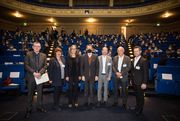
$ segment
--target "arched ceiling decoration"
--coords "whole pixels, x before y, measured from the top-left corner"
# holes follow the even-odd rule
[[[132,8],[114,9],[88,9],[89,13],[88,15],[84,13],[86,9],[70,9],[72,8],[64,9],[52,8],[44,7],[33,5],[18,1],[12,0],[0,0],[0,6],[6,7],[12,9],[18,10],[23,12],[32,13],[38,15],[50,16],[55,17],[129,17],[146,15],[155,13],[163,11],[169,9],[175,8],[180,6],[180,0],[168,0],[150,5],[140,7]]]

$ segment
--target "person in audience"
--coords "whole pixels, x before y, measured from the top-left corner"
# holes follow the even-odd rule
[[[98,80],[98,75],[99,71],[98,70],[99,66],[98,61],[98,57],[94,54],[93,53],[93,49],[92,45],[88,44],[90,45],[87,45],[86,50],[86,54],[83,55],[81,61],[81,70],[82,80],[85,81],[85,96],[86,100],[85,102],[85,106],[89,106],[88,105],[92,107],[92,108],[96,108],[94,106],[94,82]]]
[[[65,60],[62,55],[62,49],[58,47],[55,50],[54,54],[55,56],[51,58],[50,63],[49,61],[48,71],[48,75],[54,89],[53,98],[54,101],[53,105],[53,109],[59,111],[61,111],[61,108],[59,104],[60,97],[63,84],[65,76]]]
[[[118,47],[117,51],[118,55],[113,58],[113,71],[115,74],[115,81],[114,85],[115,83],[114,90],[114,102],[113,106],[117,106],[118,104],[118,90],[120,90],[120,94],[122,98],[123,107],[126,109],[127,108],[127,104],[128,90],[128,74],[131,68],[131,61],[129,57],[124,54],[125,51],[123,47],[121,46],[119,47]]]
[[[33,49],[33,51],[27,53],[26,57],[25,58],[25,64],[26,76],[28,92],[28,104],[26,112],[25,118],[29,118],[31,113],[32,113],[32,109],[33,97],[35,90],[36,87],[37,89],[37,111],[43,112],[47,112],[46,111],[43,106],[42,101],[43,99],[42,94],[43,84],[36,85],[35,78],[41,78],[41,75],[46,72],[45,71],[47,66],[46,55],[40,52],[41,46],[40,42],[36,42],[38,41],[34,42],[32,47]]]
[[[102,89],[103,91],[103,103],[106,107],[108,96],[108,83],[110,79],[111,81],[112,69],[112,59],[109,55],[108,57],[108,49],[107,47],[103,47],[102,50],[102,55],[98,57],[99,63],[99,73],[98,88],[98,95],[97,93],[98,101],[98,108],[102,102]]]
[[[167,50],[166,49],[166,53],[168,57],[169,58],[175,58],[176,55],[175,46],[171,45],[170,44]]]
[[[78,53],[76,45],[71,45],[69,48],[69,54],[67,58],[66,65],[66,79],[69,83],[68,98],[68,103],[69,108],[73,107],[71,106],[78,107],[78,84],[80,79],[81,81],[80,70],[80,60],[79,53]]]
[[[132,83],[136,93],[136,106],[135,111],[136,115],[141,115],[143,111],[144,103],[144,91],[147,87],[148,75],[149,74],[148,69],[148,63],[146,59],[141,56],[142,50],[140,46],[135,46],[134,49],[134,54],[135,58],[133,60],[133,65],[131,71],[131,77]]]
[[[179,49],[178,48],[176,52],[177,56],[175,57],[180,58],[180,48]]]

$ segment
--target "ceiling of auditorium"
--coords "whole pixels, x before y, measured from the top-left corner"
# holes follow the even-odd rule
[[[164,23],[168,23],[173,22],[180,21],[180,15],[179,10],[180,12],[180,7],[173,9],[167,11],[174,13],[174,16],[167,18],[162,18],[160,17],[163,12],[161,12],[154,14],[141,16],[128,18],[114,17],[102,17],[96,18],[98,23],[124,23],[126,19],[134,19],[134,23],[155,23],[159,22]],[[21,13],[25,16],[22,18],[17,18],[11,15],[11,14],[15,11],[7,8],[1,7],[0,6],[1,15],[1,19],[2,19],[17,23],[21,23],[25,22],[30,23],[45,23],[49,22],[46,20],[51,17],[45,16],[43,16],[26,13]],[[59,23],[78,23],[85,22],[85,19],[89,17],[88,16],[86,17],[55,17],[56,22]]]
[[[160,23],[164,24],[169,23],[180,21],[180,15],[179,10],[180,12],[180,6],[178,7],[159,12],[151,14],[139,16],[129,17],[95,17],[97,23],[126,23],[125,19],[126,20],[128,19],[132,19],[135,20],[131,23],[137,24],[146,23],[153,24]],[[13,16],[12,17],[12,13],[16,11],[15,9],[12,9],[0,6],[0,11],[1,11],[0,15],[1,17],[0,19],[7,20],[11,22],[20,23],[25,23],[23,22],[32,23],[50,23],[50,22],[46,20],[52,16],[47,16],[39,15],[28,13],[23,12],[19,11],[25,16],[21,18],[17,18]],[[56,23],[81,23],[86,22],[85,20],[92,16],[87,15],[87,17],[54,17]],[[166,18],[162,18],[161,16],[164,12],[168,12],[166,11],[173,13],[173,16]],[[50,2],[55,2],[55,4],[58,0],[53,0]],[[40,1],[44,1],[49,2],[49,0],[38,0]],[[81,1],[82,3],[82,0],[73,0],[76,1]],[[140,0],[133,0],[136,1],[142,1]],[[59,0],[61,1],[66,1],[64,0]],[[118,0],[113,0],[116,1]],[[88,0],[84,0],[86,1]],[[99,0],[101,1],[103,0]],[[126,0],[128,1],[130,0]]]

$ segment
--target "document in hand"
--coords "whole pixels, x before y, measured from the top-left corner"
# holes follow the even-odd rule
[[[41,77],[40,79],[39,77],[39,79],[35,77],[36,84],[38,85],[43,83],[49,81],[49,78],[47,73],[44,73]]]

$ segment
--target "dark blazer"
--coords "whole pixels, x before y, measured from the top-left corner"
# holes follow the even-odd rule
[[[135,66],[134,68],[134,61],[133,59],[132,66],[133,64],[131,71],[131,75],[132,83],[136,85],[141,85],[143,83],[147,83],[147,82],[149,78],[148,74],[149,76],[148,64],[147,60],[145,58],[141,57]]]
[[[61,67],[56,57],[55,57],[51,58],[51,59],[49,63],[48,69],[48,73],[49,79],[52,81],[52,85],[55,86],[62,86],[62,82],[63,84],[61,77]],[[62,62],[65,66],[65,59],[62,57],[61,58]],[[64,67],[64,75],[65,73],[65,68],[67,67]],[[65,74],[64,77],[66,76]]]
[[[86,77],[84,78],[87,79],[87,78],[93,80],[95,80],[95,76],[98,76],[99,70],[99,66],[98,57],[97,56],[93,54],[92,56],[92,60],[90,65],[88,62],[88,56],[89,55],[85,54],[81,57],[81,75]]]
[[[68,56],[66,62],[66,76],[68,77],[72,77],[72,72],[73,74],[72,69],[72,61],[70,56]],[[82,75],[80,73],[80,66],[81,68],[80,63],[80,57],[76,57],[76,72],[77,76],[78,76]]]
[[[125,55],[124,56],[121,69],[122,76],[122,78],[123,76],[122,81],[128,81],[128,75],[131,68],[131,61],[129,57]],[[119,56],[118,55],[114,57],[113,60],[113,71],[116,75],[116,72],[119,72],[118,67],[118,62]]]
[[[27,81],[35,81],[33,74],[36,70],[35,59],[35,54],[32,50],[30,53],[29,51],[26,55],[25,60],[24,64],[25,62],[25,69],[27,72],[26,71],[26,75],[25,77]],[[47,64],[46,55],[40,52],[39,55],[39,62],[38,69],[37,69],[39,73],[43,74],[44,73],[45,73],[47,66]]]

